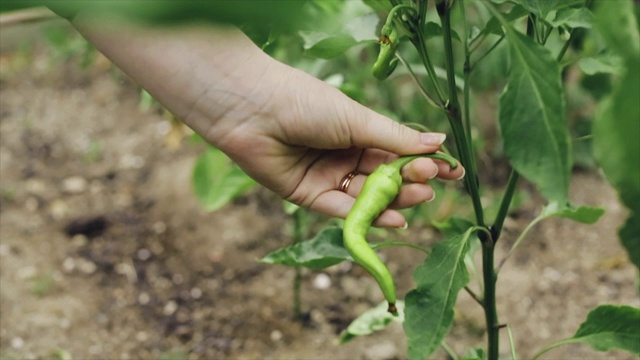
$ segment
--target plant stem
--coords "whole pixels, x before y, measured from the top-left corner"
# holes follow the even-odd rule
[[[489,54],[504,40],[505,36],[506,35],[502,35],[488,50],[479,57],[476,60],[472,68],[474,67],[483,59]]]
[[[476,174],[477,172],[475,155],[471,125],[470,106],[470,77],[473,69],[470,63],[470,57],[471,55],[467,41],[464,41],[464,53],[465,59],[463,71],[464,71],[464,86],[463,90],[464,112],[464,128],[467,142],[467,146],[470,152],[470,161],[469,165],[472,166],[471,173]],[[464,39],[468,38],[468,33],[465,10],[463,1],[460,1],[460,9],[462,16],[462,21],[464,25]]]
[[[499,263],[497,271],[499,272],[504,265],[507,260],[513,253],[531,229],[539,222],[546,217],[541,214],[529,223],[522,232],[516,240],[509,251]]]
[[[442,348],[447,354],[451,359],[456,360],[459,358],[453,349],[443,340],[440,345]]]
[[[302,280],[301,267],[296,265],[293,283],[293,311],[294,319],[299,321],[302,320],[301,299],[301,286]],[[293,241],[295,245],[303,240],[303,232],[304,210],[300,208],[294,212],[293,225]]]
[[[511,350],[512,360],[517,360],[517,353],[515,347],[515,343],[513,335],[510,327],[507,324],[507,333],[509,338],[510,346]]]
[[[434,87],[441,107],[445,102],[446,96],[437,78],[433,64],[432,64],[427,51],[424,35],[425,20],[427,7],[426,0],[419,1],[418,18],[418,25],[416,30],[415,28],[416,36],[411,39],[412,42],[418,51],[421,59],[422,60],[429,77]]]
[[[445,54],[445,61],[447,76],[449,97],[445,104],[446,112],[448,118],[453,132],[454,138],[460,159],[466,171],[465,184],[468,191],[471,196],[477,225],[485,228],[483,210],[480,198],[476,171],[472,160],[471,151],[469,147],[470,141],[467,141],[467,137],[464,130],[456,86],[453,55],[452,36],[450,18],[451,9],[445,0],[440,0],[435,4],[442,23]]]
[[[484,304],[483,299],[480,298],[472,289],[467,286],[464,287],[464,288],[467,293],[480,305],[484,308]]]
[[[495,219],[494,223],[491,228],[492,236],[493,240],[496,241],[499,239],[502,229],[504,221],[508,213],[512,199],[516,189],[519,178],[519,173],[513,169],[512,169],[505,192],[501,201],[500,207]]]
[[[443,109],[436,102],[428,93],[407,61],[398,53],[396,53],[396,56],[399,60],[407,69],[411,77],[417,85],[420,92],[430,105],[431,105],[438,109]]]
[[[483,273],[483,278],[485,287],[483,303],[484,303],[485,318],[487,330],[487,338],[488,344],[487,355],[488,360],[497,360],[499,356],[499,332],[497,311],[496,302],[496,274],[494,268],[494,241],[484,241],[482,245]]]

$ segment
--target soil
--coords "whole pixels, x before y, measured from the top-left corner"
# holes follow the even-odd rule
[[[176,147],[181,130],[160,111],[139,108],[139,89],[100,56],[86,69],[79,67],[79,55],[62,58],[42,41],[41,32],[33,32],[26,47],[12,41],[8,29],[3,29],[0,68],[0,354],[3,359],[61,358],[66,353],[74,359],[405,359],[406,340],[399,324],[341,346],[335,339],[357,315],[383,301],[373,282],[360,268],[342,264],[323,271],[303,271],[302,296],[303,320],[292,318],[292,284],[294,273],[290,268],[261,264],[255,260],[291,241],[290,217],[283,212],[280,199],[261,187],[216,212],[208,213],[198,203],[190,187],[192,165],[204,146],[189,144],[186,138]],[[615,193],[596,170],[584,170],[574,173],[571,196],[573,203],[602,206],[607,212],[595,225],[583,225],[557,218],[540,223],[501,271],[498,287],[500,321],[510,326],[521,358],[525,360],[546,344],[572,335],[592,307],[605,303],[639,305],[635,273],[615,235],[626,214]],[[446,342],[461,354],[472,346],[484,346],[483,317],[478,305],[464,292],[459,296],[454,327]],[[385,251],[387,262],[396,277],[401,298],[412,286],[412,268],[423,260],[419,254],[404,249]],[[543,204],[534,194],[508,221],[496,258],[501,259],[518,234]],[[544,359],[632,359],[623,352],[598,353],[583,345],[564,346],[547,354]],[[405,240],[436,242],[441,236],[431,228],[414,228],[393,234]],[[508,358],[509,342],[506,331],[502,331],[502,353]],[[444,351],[432,358],[445,359]]]

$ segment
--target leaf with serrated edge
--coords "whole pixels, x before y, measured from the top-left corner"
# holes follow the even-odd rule
[[[601,351],[618,350],[623,350],[640,356],[640,309],[631,306],[601,305],[591,310],[586,319],[580,326],[576,333],[573,337],[556,342],[546,347],[535,356],[534,359],[538,358],[543,354],[559,346],[576,343],[582,343],[590,345],[595,350]]]
[[[415,270],[414,277],[417,287],[408,293],[405,299],[405,317],[404,328],[408,338],[408,354],[410,359],[422,359],[426,358],[435,351],[450,328],[453,321],[454,307],[458,293],[469,282],[469,276],[464,263],[464,259],[469,247],[468,239],[473,230],[471,229],[464,234],[456,235],[441,242],[435,246],[426,261]]]
[[[506,154],[513,167],[521,174],[536,185],[544,197],[551,201],[565,203],[567,199],[571,166],[569,133],[566,122],[564,98],[559,65],[548,50],[514,29],[509,25],[506,32],[509,40],[510,58],[511,65],[506,89],[500,98],[500,109],[499,122]]]
[[[325,268],[334,265],[351,258],[343,245],[342,229],[337,227],[329,227],[324,229],[311,240],[301,242],[294,245],[276,250],[259,260],[265,263],[293,266],[301,266],[317,270]]]

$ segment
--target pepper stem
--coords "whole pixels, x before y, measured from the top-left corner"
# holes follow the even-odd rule
[[[410,162],[418,158],[422,157],[426,157],[441,160],[446,162],[450,165],[451,169],[457,168],[459,164],[458,160],[451,156],[451,155],[439,152],[431,153],[411,155],[403,156],[395,160],[391,163],[389,165],[399,170],[400,169]]]

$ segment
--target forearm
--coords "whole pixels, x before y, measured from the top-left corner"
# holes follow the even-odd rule
[[[283,66],[261,51],[241,32],[235,28],[211,25],[172,27],[151,27],[122,21],[96,22],[94,15],[79,13],[73,21],[73,25],[106,56],[115,64],[149,92],[173,114],[212,143],[219,137],[212,129],[220,119],[246,116],[247,106],[262,107],[267,101],[268,94],[256,88],[255,84],[262,81],[260,89],[269,88],[264,82],[274,81],[268,76],[273,68]],[[216,129],[219,133],[225,129]]]

